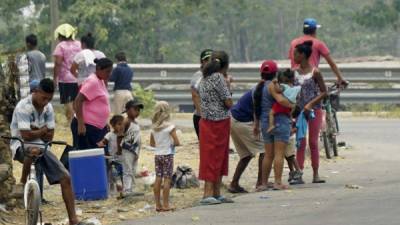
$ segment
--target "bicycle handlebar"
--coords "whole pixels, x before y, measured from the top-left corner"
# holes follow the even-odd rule
[[[27,142],[18,137],[12,136],[1,135],[0,137],[3,139],[14,140],[19,141],[24,152],[25,152],[25,148],[23,147],[27,144],[30,144],[35,145],[44,146],[44,147],[43,151],[41,155],[45,153],[47,150],[48,146],[51,146],[52,144],[59,145],[67,145],[67,142],[61,141],[51,141],[42,143],[32,142]]]

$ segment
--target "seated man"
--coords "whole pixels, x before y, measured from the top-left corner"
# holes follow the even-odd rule
[[[53,140],[55,124],[53,107],[50,102],[52,100],[54,92],[54,85],[52,79],[43,79],[30,95],[20,101],[14,110],[12,120],[10,127],[12,136],[18,137],[25,141],[41,143]],[[51,151],[47,151],[37,162],[44,172],[48,180],[51,185],[59,183],[61,185],[62,195],[65,203],[69,218],[69,223],[72,225],[79,224],[76,214],[75,209],[74,197],[72,189],[71,180],[68,172],[61,163]],[[26,182],[29,174],[33,156],[40,154],[39,148],[27,145],[30,151],[29,156],[24,154],[19,141],[13,140],[10,142],[13,159],[23,163],[23,169],[19,187],[23,187]]]

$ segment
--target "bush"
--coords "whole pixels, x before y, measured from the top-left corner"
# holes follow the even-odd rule
[[[134,89],[133,93],[134,97],[135,98],[139,99],[144,105],[144,109],[141,114],[141,117],[143,117],[147,118],[151,116],[154,109],[154,107],[156,103],[154,94],[152,90],[146,90],[139,85],[140,84],[135,84],[133,89]]]

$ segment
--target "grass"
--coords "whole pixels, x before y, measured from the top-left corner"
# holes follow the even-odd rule
[[[346,111],[350,111],[355,116],[373,116],[381,118],[400,118],[400,105],[392,104],[391,105],[374,103],[375,104],[353,104],[346,106]]]

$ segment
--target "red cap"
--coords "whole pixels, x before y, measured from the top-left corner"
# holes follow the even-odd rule
[[[267,60],[263,62],[260,69],[260,73],[276,73],[278,71],[278,67],[276,63],[274,61],[270,60]]]

